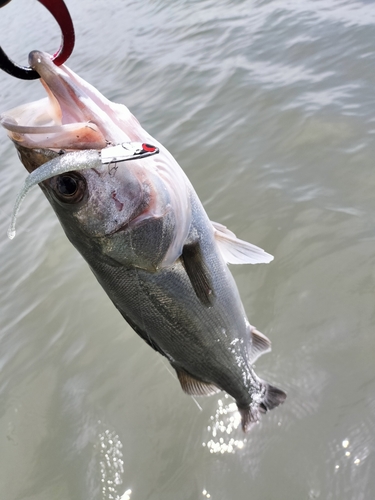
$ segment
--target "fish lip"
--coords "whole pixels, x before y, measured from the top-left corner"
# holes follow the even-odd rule
[[[49,86],[52,78],[55,82],[57,78],[62,79],[60,78],[65,76],[64,69],[59,67],[54,64],[49,54],[42,51],[35,50],[30,52],[28,58],[30,67],[34,70],[37,71],[41,78]]]
[[[69,138],[72,142],[68,145],[64,143],[63,147],[67,149],[102,149],[106,147],[108,142],[113,143],[135,140],[128,136],[128,132],[122,129],[120,125],[113,117],[114,112],[106,99],[93,87],[78,76],[65,65],[57,66],[53,63],[50,55],[41,51],[32,51],[29,55],[29,63],[31,68],[38,72],[41,78],[41,82],[45,89],[51,105],[55,111],[54,120],[57,116],[58,125],[67,127],[71,125],[80,125],[83,130],[80,134],[79,140],[74,140],[74,132],[71,136],[63,138],[65,142]],[[87,125],[93,123],[93,127]],[[58,141],[58,137],[52,139]],[[82,143],[81,147],[77,146]]]
[[[42,51],[36,50],[34,50],[29,53],[28,60],[29,64],[32,69],[36,70],[36,66],[41,63],[43,58],[43,62],[47,60],[52,62],[51,59],[48,54]]]

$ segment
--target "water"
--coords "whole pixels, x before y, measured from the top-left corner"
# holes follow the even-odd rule
[[[191,179],[211,218],[275,255],[272,265],[232,267],[250,321],[273,340],[273,351],[256,362],[258,374],[289,392],[285,406],[266,415],[251,433],[243,435],[232,400],[221,395],[195,401],[183,394],[167,363],[136,336],[118,314],[76,251],[71,247],[40,190],[33,189],[21,210],[16,240],[8,241],[6,234],[15,197],[26,175],[4,131],[0,136],[2,167],[0,227],[0,308],[0,497],[9,500],[108,500],[205,500],[250,499],[255,500],[325,499],[366,500],[374,497],[375,395],[375,285],[375,168],[375,98],[375,6],[369,1],[220,1],[180,2],[114,0],[107,4],[94,0],[77,2],[67,1],[77,31],[77,44],[68,65],[112,100],[126,103],[147,130],[171,150]],[[29,50],[38,49],[55,52],[59,44],[59,33],[43,6],[26,0],[15,0],[0,11],[1,44],[11,57],[24,64]],[[22,82],[0,74],[0,110],[44,96],[39,82]]]

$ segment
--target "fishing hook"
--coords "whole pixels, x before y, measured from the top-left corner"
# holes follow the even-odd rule
[[[75,40],[74,28],[72,20],[68,10],[63,0],[38,0],[53,16],[59,25],[62,35],[62,40],[60,48],[52,57],[52,61],[57,65],[61,65],[66,61],[73,51]],[[31,80],[40,78],[40,75],[36,71],[29,67],[25,66],[20,66],[8,58],[8,57],[0,46],[0,68],[11,75],[17,78],[27,80]],[[12,0],[0,0],[0,8],[4,6]]]

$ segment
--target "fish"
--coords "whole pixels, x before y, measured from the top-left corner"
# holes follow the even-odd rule
[[[260,420],[260,416],[284,402],[287,393],[259,378],[252,367],[258,357],[271,349],[271,341],[249,322],[236,284],[227,264],[270,263],[274,257],[258,247],[240,239],[224,225],[211,221],[187,176],[169,151],[159,142],[147,133],[125,105],[111,102],[96,89],[64,65],[57,67],[46,52],[32,51],[29,56],[29,65],[40,74],[47,98],[20,106],[0,115],[0,122],[15,145],[20,159],[29,174],[17,199],[9,234],[11,238],[15,236],[15,219],[22,201],[31,187],[38,184],[54,210],[68,238],[86,261],[97,280],[128,324],[149,346],[166,358],[174,369],[183,391],[191,396],[208,396],[223,390],[235,399],[241,417],[242,429],[246,432]]]

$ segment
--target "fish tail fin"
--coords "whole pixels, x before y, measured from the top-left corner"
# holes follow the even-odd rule
[[[260,403],[258,402],[254,402],[245,408],[238,406],[239,411],[241,416],[241,422],[242,428],[244,432],[248,432],[254,424],[258,422],[260,417],[260,413],[265,413],[270,410],[278,406],[284,402],[287,396],[285,392],[265,382],[263,387],[264,393],[263,399]]]
[[[287,396],[285,392],[280,389],[276,387],[266,383],[265,386],[265,395],[263,400],[259,407],[261,413],[265,413],[269,410],[271,410],[278,406],[284,402]]]
[[[248,432],[254,424],[258,423],[259,419],[259,411],[258,407],[254,408],[253,406],[245,407],[247,408],[242,408],[238,405],[238,409],[241,416],[241,423],[242,429],[244,432]]]

